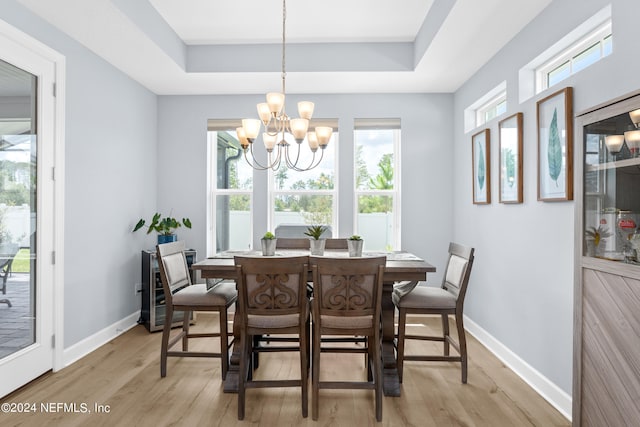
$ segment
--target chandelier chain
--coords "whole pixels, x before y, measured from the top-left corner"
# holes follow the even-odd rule
[[[285,88],[286,71],[285,64],[285,57],[286,35],[286,0],[283,0],[283,10],[282,17],[283,15],[282,36],[282,71],[281,75],[282,79],[282,93],[284,94],[286,93]]]

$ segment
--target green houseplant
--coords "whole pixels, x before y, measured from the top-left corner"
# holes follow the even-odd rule
[[[274,256],[276,247],[277,239],[272,232],[268,231],[263,236],[261,240],[262,256]]]
[[[320,238],[325,231],[326,231],[326,227],[321,225],[312,225],[307,228],[307,231],[303,233],[310,237],[310,251],[311,255],[316,255],[323,256],[326,240]]]
[[[357,235],[353,235],[347,238],[347,243],[349,255],[351,257],[361,257],[362,255],[363,244],[363,240],[361,236]]]
[[[175,230],[183,225],[187,228],[191,229],[192,225],[189,218],[183,218],[181,222],[170,216],[162,217],[161,213],[156,213],[152,218],[147,230],[147,235],[154,231],[158,233],[158,244],[176,241],[177,237],[175,233]],[[133,232],[135,232],[142,228],[146,224],[145,220],[141,218],[134,227]]]

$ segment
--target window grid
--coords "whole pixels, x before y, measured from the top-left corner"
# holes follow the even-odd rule
[[[594,63],[607,56],[612,52],[613,42],[612,29],[610,19],[608,21],[586,36],[575,43],[559,55],[555,57],[538,68],[536,72],[538,93],[556,84],[574,74],[588,67]]]
[[[493,119],[506,112],[507,111],[506,90],[500,93],[500,94],[481,106],[476,110],[476,126],[481,126]]]

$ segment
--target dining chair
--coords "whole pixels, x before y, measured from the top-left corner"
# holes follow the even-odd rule
[[[308,416],[308,380],[310,339],[309,334],[309,305],[306,291],[308,270],[308,256],[280,257],[251,257],[235,256],[235,263],[239,301],[235,321],[239,322],[241,351],[238,390],[238,420],[244,419],[246,388],[285,387],[301,387],[303,418]],[[279,380],[255,379],[253,375],[254,364],[252,362],[253,355],[262,352],[276,352],[279,351],[298,351],[300,358],[300,379],[283,379]],[[297,346],[261,346],[259,341],[253,338],[265,335],[298,335]]]
[[[223,381],[226,377],[229,360],[229,349],[233,342],[229,343],[229,334],[227,326],[227,310],[237,299],[235,283],[229,282],[220,283],[208,290],[206,284],[192,284],[190,273],[185,254],[185,246],[183,241],[157,245],[160,274],[164,293],[166,311],[161,346],[161,378],[166,376],[168,357],[212,357],[221,359],[221,374]],[[219,331],[206,333],[190,333],[189,328],[192,317],[191,313],[197,311],[217,312],[219,316]],[[220,340],[220,352],[189,351],[188,346],[190,338],[210,338],[217,336]],[[174,315],[175,311],[183,311],[182,329],[180,333],[171,336]],[[178,341],[182,341],[182,350],[171,350]]]
[[[450,243],[448,251],[449,255],[441,287],[417,286],[407,293],[403,290],[393,289],[392,300],[399,312],[398,327],[398,332],[396,336],[397,360],[397,366],[400,383],[402,382],[404,361],[446,361],[461,362],[461,369],[462,383],[467,383],[467,350],[463,319],[464,300],[474,259],[474,248],[467,247],[456,243]],[[440,315],[442,323],[442,336],[429,336],[406,333],[407,314],[427,314]],[[443,342],[443,355],[429,355],[405,354],[405,340],[422,340]],[[449,315],[454,315],[458,334],[458,342],[454,341],[449,333]],[[454,347],[458,353],[457,357],[450,355],[450,346]]]
[[[312,360],[312,418],[317,421],[319,409],[319,389],[373,389],[375,393],[375,412],[377,421],[382,421],[382,373],[380,332],[381,328],[381,302],[384,270],[387,257],[353,258],[338,258],[310,257],[313,278],[314,296],[311,302],[313,331]],[[321,353],[365,353],[367,362],[367,381],[320,381],[321,361]],[[339,347],[323,345],[323,335],[340,336],[364,336],[366,345],[362,347]]]

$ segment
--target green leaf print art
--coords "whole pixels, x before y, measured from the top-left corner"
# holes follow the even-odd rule
[[[558,179],[560,175],[562,167],[562,154],[561,145],[557,122],[557,109],[554,108],[554,111],[549,130],[549,138],[547,150],[548,168],[549,175],[558,187]]]
[[[484,151],[481,143],[478,141],[478,162],[477,179],[480,191],[482,190],[484,185],[485,177],[485,160]]]

